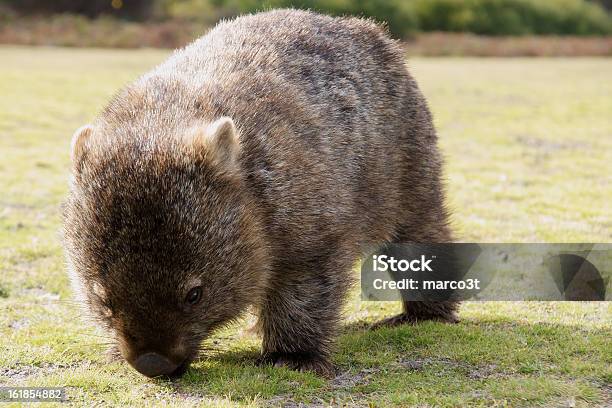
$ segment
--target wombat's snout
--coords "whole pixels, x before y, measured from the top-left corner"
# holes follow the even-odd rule
[[[177,372],[181,366],[180,364],[175,364],[167,358],[159,354],[153,352],[149,352],[138,357],[132,364],[134,368],[142,374],[148,377],[155,377],[164,375],[169,376],[179,375],[182,374]]]

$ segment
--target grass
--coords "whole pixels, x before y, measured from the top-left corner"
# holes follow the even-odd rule
[[[108,16],[91,20],[83,16],[67,14],[46,16],[8,17],[3,20],[0,8],[0,44],[42,45],[47,46],[121,48],[175,48],[184,46],[194,38],[203,34],[213,26],[221,15],[217,12],[211,10],[198,14],[205,17],[205,22],[174,18],[162,21],[135,22],[122,20]],[[563,57],[594,56],[612,56],[612,36],[557,36],[553,35],[499,36],[478,35],[469,33],[437,32],[422,32],[413,34],[402,43],[408,55],[419,56],[445,56],[512,57],[526,56]]]
[[[167,56],[167,52],[0,47],[0,310],[0,385],[67,386],[70,401],[84,405],[166,405],[248,406],[304,404],[378,406],[605,406],[612,403],[612,306],[608,303],[498,302],[466,303],[461,311],[462,323],[453,326],[431,323],[372,332],[365,329],[367,324],[397,311],[398,304],[359,302],[357,293],[348,301],[344,328],[333,358],[341,373],[334,381],[325,381],[310,374],[253,366],[260,342],[241,325],[221,331],[208,343],[217,350],[195,364],[181,381],[146,380],[123,363],[104,363],[104,340],[79,319],[79,313],[71,300],[58,235],[59,207],[67,188],[69,138],[74,129],[90,120],[115,90]],[[463,241],[499,242],[610,242],[612,237],[612,97],[612,59],[411,59],[409,63],[432,107],[445,156],[449,195],[456,235]]]

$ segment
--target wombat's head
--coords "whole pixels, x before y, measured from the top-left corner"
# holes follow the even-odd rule
[[[235,318],[249,305],[258,300],[265,282],[266,252],[252,199],[245,190],[239,162],[240,147],[233,122],[228,118],[222,118],[209,125],[189,127],[180,135],[159,140],[156,135],[130,136],[106,125],[83,127],[76,132],[72,145],[73,174],[69,196],[64,207],[64,237],[69,269],[78,295],[96,319],[112,333],[124,358],[141,373],[148,376],[181,374],[198,353],[201,342],[211,330]]]

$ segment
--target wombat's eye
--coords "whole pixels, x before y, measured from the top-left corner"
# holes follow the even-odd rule
[[[191,289],[188,293],[185,300],[188,304],[193,305],[195,305],[200,302],[202,295],[202,288],[203,287],[199,286]]]

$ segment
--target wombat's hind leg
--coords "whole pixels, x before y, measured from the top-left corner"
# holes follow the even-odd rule
[[[443,301],[402,301],[403,311],[399,314],[390,318],[385,319],[374,324],[371,328],[376,329],[382,327],[391,327],[403,324],[414,324],[423,321],[430,320],[448,323],[459,323],[457,312],[461,302],[454,300],[445,300]],[[437,243],[446,243],[452,241],[450,232],[446,223],[442,222],[436,223],[435,218],[418,225],[409,226],[401,229],[394,241],[396,243],[410,242]],[[453,259],[447,257],[448,266],[445,271],[445,276],[448,278],[455,276],[455,267],[453,263]],[[444,212],[440,212],[439,219],[443,220],[447,217]],[[421,231],[421,234],[412,234],[406,231]],[[429,248],[425,243],[424,248]]]
[[[456,313],[460,304],[455,301],[432,302],[422,301],[408,302],[410,301],[402,301],[403,312],[397,315],[377,322],[371,326],[372,330],[382,327],[391,327],[403,324],[414,324],[421,321],[430,320],[438,321],[448,323],[458,323],[459,319]]]

